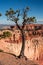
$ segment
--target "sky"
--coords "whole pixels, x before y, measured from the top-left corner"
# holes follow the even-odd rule
[[[40,23],[43,24],[43,0],[0,0],[0,13],[2,13],[2,16],[0,18],[0,24],[14,24],[14,21],[13,23],[9,21],[7,21],[7,19],[5,15],[6,10],[10,9],[8,8],[13,8],[14,10],[18,9],[22,9],[26,7],[27,6],[31,7],[30,8],[30,10],[28,14],[29,18],[31,16],[35,16],[38,22],[36,23]]]

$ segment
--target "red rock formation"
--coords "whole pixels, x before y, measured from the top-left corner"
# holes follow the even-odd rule
[[[25,38],[25,51],[24,51],[24,55],[28,58],[33,60],[34,59],[34,60],[37,60],[37,58],[39,59],[39,56],[40,56],[40,52],[42,53],[43,51],[41,52],[41,50],[38,49],[43,47],[42,43],[43,44],[43,25],[42,24],[28,24],[24,27],[24,38]],[[4,51],[6,51],[7,52],[10,51],[10,53],[12,53],[14,54],[17,56],[20,54],[21,48],[22,47],[22,44],[21,43],[22,43],[22,35],[19,29],[17,28],[17,26],[14,26],[13,31],[12,30],[4,30],[4,31],[10,31],[12,33],[12,37],[7,39],[4,39],[2,44],[3,45],[3,48],[2,47],[0,47],[0,49],[3,49],[4,48],[4,44],[5,44],[5,48]],[[36,39],[35,40],[38,40],[39,41],[39,47],[38,48],[36,48],[36,53],[34,54],[34,45],[35,43],[32,42],[32,40]],[[5,50],[6,49],[6,45],[8,43],[8,46],[7,46],[9,49]],[[2,40],[0,40],[0,42],[2,42]],[[2,33],[4,32],[2,31]],[[40,47],[41,45],[42,47]],[[29,56],[30,53],[30,56]],[[22,28],[22,26],[21,27]],[[5,42],[5,41],[7,41]],[[15,47],[15,46],[17,46]],[[21,46],[19,47],[19,46]],[[7,51],[7,50],[9,50]],[[11,45],[12,44],[12,45]],[[1,45],[0,45],[1,46]],[[11,47],[11,48],[10,47]],[[38,51],[37,50],[38,50]],[[35,56],[34,56],[35,55]]]

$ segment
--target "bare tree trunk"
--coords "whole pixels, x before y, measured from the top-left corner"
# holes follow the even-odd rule
[[[21,30],[22,38],[22,46],[20,54],[19,58],[20,57],[24,57],[24,53],[25,41],[24,34],[23,30]]]

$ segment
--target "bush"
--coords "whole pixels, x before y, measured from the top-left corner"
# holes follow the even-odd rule
[[[1,36],[5,38],[6,37],[11,37],[12,36],[11,32],[7,31],[5,31],[4,33],[3,31],[3,36]]]
[[[3,36],[2,34],[1,38],[5,38],[4,34]]]
[[[0,39],[5,38],[5,36],[4,35],[0,35]]]

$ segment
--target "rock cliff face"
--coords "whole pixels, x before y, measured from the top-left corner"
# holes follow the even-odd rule
[[[18,43],[20,44],[14,43],[6,42],[2,39],[1,41],[0,39],[0,50],[4,50],[2,51],[13,54],[17,56],[21,55],[20,54],[22,43]]]
[[[27,40],[25,43],[24,55],[28,58],[32,60],[39,60],[39,58],[43,52],[43,38],[41,37],[35,37],[37,38],[32,38],[30,42],[30,40]]]
[[[31,25],[27,25],[24,27],[24,31],[25,43],[24,54],[28,59],[33,60],[39,60],[42,55],[43,57],[43,25],[37,24],[39,25],[35,24],[29,24]],[[22,46],[22,35],[19,29],[17,31],[17,27],[14,27],[12,32],[12,30],[4,30],[0,31],[1,32],[2,32],[2,35],[4,31],[8,31],[12,33],[12,36],[8,38],[1,38],[0,41],[0,50],[4,50],[2,51],[13,54],[17,56],[21,55],[20,54],[20,53]],[[1,33],[0,34],[1,36]]]

